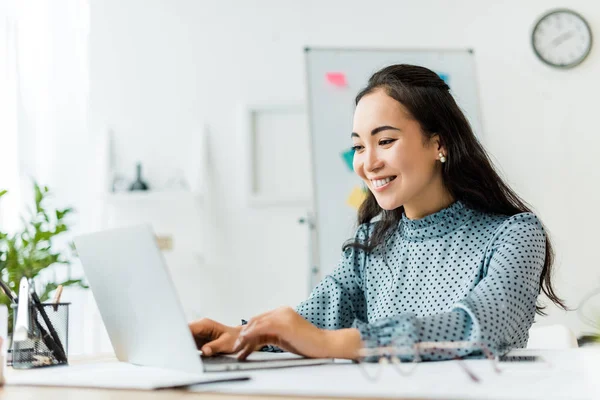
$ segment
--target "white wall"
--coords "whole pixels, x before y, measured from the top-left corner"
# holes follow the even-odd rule
[[[537,60],[530,46],[530,32],[536,20],[545,10],[564,5],[555,1],[403,1],[279,1],[105,0],[92,2],[90,52],[90,130],[93,137],[101,137],[110,125],[116,130],[119,157],[125,168],[139,158],[145,163],[147,176],[163,181],[168,171],[183,165],[187,142],[208,122],[210,129],[211,164],[206,226],[210,232],[208,262],[188,278],[199,281],[197,299],[210,316],[234,324],[241,318],[284,304],[293,305],[305,297],[307,276],[306,231],[296,221],[306,210],[302,207],[250,210],[243,201],[245,169],[239,162],[242,144],[236,129],[237,106],[242,103],[275,104],[303,103],[305,96],[303,47],[308,46],[359,47],[475,48],[484,130],[483,141],[511,185],[530,202],[551,231],[557,254],[557,291],[574,307],[585,292],[600,283],[596,258],[598,214],[594,210],[600,202],[598,152],[600,141],[596,124],[600,53],[596,47],[586,62],[572,71],[554,71]],[[600,3],[591,1],[570,1],[568,5],[586,17],[594,30],[600,31]],[[575,315],[552,310],[543,323],[563,321],[579,332],[582,327]],[[306,168],[310,166],[273,165],[272,168]],[[286,141],[286,132],[281,132],[281,141]]]

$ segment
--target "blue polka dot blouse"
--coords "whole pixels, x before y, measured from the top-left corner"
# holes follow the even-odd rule
[[[336,270],[321,281],[307,300],[297,306],[297,312],[318,327],[326,329],[357,328],[363,341],[379,346],[398,345],[412,345],[417,342],[444,341],[465,341],[483,343],[494,353],[501,354],[514,347],[526,347],[529,329],[534,321],[536,301],[540,291],[539,282],[545,259],[545,235],[542,225],[533,213],[524,213],[508,216],[483,213],[470,208],[458,201],[447,208],[418,220],[410,220],[404,214],[397,228],[384,244],[368,254],[361,250],[350,248],[345,250]],[[372,232],[375,223],[360,225],[355,237],[364,242]],[[445,351],[433,351],[422,355],[422,359],[440,359],[449,357]],[[466,355],[475,352],[472,348],[458,351]]]

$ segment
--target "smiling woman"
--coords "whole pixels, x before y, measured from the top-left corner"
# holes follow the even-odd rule
[[[197,321],[190,326],[204,354],[239,352],[242,359],[262,345],[272,344],[309,357],[329,357],[358,359],[361,347],[401,346],[411,348],[420,342],[468,342],[474,345],[447,352],[434,350],[419,355],[422,360],[481,355],[481,347],[498,354],[526,345],[536,311],[542,313],[543,307],[536,303],[541,291],[558,306],[566,308],[555,293],[550,278],[553,259],[552,246],[540,220],[500,178],[443,80],[427,68],[409,65],[393,65],[374,74],[365,89],[358,94],[351,137],[354,144],[354,169],[370,190],[358,213],[358,229],[354,238],[345,243],[338,268],[318,285],[307,300],[294,309],[282,308],[259,315],[242,327],[226,327],[208,319]]]
[[[357,105],[354,117],[354,131],[352,135],[355,152],[353,168],[371,190],[381,208],[387,210],[392,210],[404,205],[410,218],[419,218],[430,209],[438,207],[440,198],[444,200],[444,205],[449,205],[453,199],[444,187],[438,165],[434,161],[444,155],[446,151],[441,145],[439,135],[429,138],[424,137],[419,123],[403,105],[388,95],[383,88],[378,88],[361,98]],[[412,204],[419,205],[412,210]],[[412,203],[406,205],[407,199]]]

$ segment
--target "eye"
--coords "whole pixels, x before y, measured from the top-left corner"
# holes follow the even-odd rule
[[[380,145],[385,145],[390,144],[397,140],[398,139],[384,139],[379,142]]]
[[[360,145],[356,145],[352,147],[352,150],[356,151],[354,152],[359,151],[363,149],[363,146]]]

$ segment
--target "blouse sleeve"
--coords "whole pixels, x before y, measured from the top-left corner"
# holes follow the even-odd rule
[[[299,305],[296,310],[302,317],[321,329],[339,329],[351,327],[355,319],[366,320],[366,303],[362,288],[362,279],[366,258],[365,252],[350,246],[344,250],[337,267],[331,274],[326,276],[314,289],[308,299]],[[354,239],[360,243],[365,243],[369,233],[369,224],[363,224],[358,228]]]
[[[521,213],[508,218],[496,231],[491,243],[491,250],[487,252],[484,263],[483,278],[470,293],[467,297],[453,305],[450,311],[419,318],[408,312],[393,317],[379,319],[370,324],[357,319],[353,324],[359,331],[362,339],[372,345],[383,346],[392,345],[411,346],[418,342],[445,341],[465,341],[482,343],[495,354],[503,354],[517,343],[526,343],[529,330],[534,320],[536,308],[536,301],[540,291],[540,278],[545,260],[546,237],[541,223],[533,213]],[[472,349],[462,349],[457,352],[436,350],[419,354],[423,360],[451,358],[458,355],[463,356],[476,351]]]

